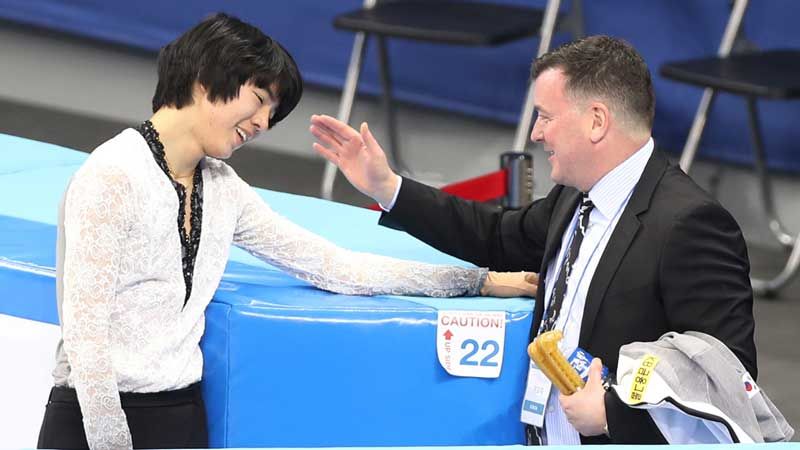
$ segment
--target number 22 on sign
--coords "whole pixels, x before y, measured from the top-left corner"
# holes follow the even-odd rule
[[[498,378],[502,368],[504,349],[506,315],[505,311],[439,311],[437,322],[437,354],[439,362],[448,373],[454,376],[486,378]]]

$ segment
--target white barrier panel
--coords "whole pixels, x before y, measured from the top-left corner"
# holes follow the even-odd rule
[[[56,325],[0,314],[0,356],[2,363],[0,370],[0,448],[35,448],[42,419],[49,392],[53,384],[51,373],[54,366],[56,346],[60,337],[60,328]]]

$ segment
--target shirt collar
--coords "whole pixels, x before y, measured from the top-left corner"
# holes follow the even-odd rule
[[[654,140],[650,137],[645,145],[600,179],[589,191],[588,195],[595,207],[605,218],[610,220],[628,199],[628,194],[632,191],[642,174],[654,150]]]

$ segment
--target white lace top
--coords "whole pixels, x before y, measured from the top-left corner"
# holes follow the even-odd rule
[[[440,296],[476,295],[486,276],[486,270],[430,265],[353,252],[341,248],[297,226],[275,212],[224,162],[208,158],[201,162],[203,183],[202,237],[195,261],[192,290],[185,305],[181,244],[176,223],[179,201],[170,180],[157,164],[144,138],[135,129],[127,129],[95,150],[71,180],[60,209],[58,257],[58,300],[63,339],[58,345],[54,384],[76,388],[89,445],[93,450],[131,448],[131,438],[118,392],[155,392],[180,389],[200,380],[203,362],[199,342],[204,330],[204,312],[222,277],[232,243],[292,275],[322,289],[345,294],[390,294]]]

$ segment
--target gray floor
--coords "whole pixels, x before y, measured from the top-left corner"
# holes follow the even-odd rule
[[[779,407],[793,426],[800,424],[800,389],[797,385],[796,374],[800,373],[800,345],[800,333],[796,322],[800,314],[800,280],[795,280],[774,299],[758,298],[755,304],[760,373],[759,382]],[[0,101],[0,132],[53,143],[80,150],[88,151],[130,124],[105,120],[99,120],[15,102]],[[244,148],[240,150],[229,162],[250,184],[270,189],[307,195],[316,195],[323,166],[322,160],[283,153]],[[750,246],[754,274],[775,273],[781,266],[785,256],[782,251],[761,246]],[[344,183],[338,183],[334,198],[340,201],[356,205],[366,204],[368,199]]]

